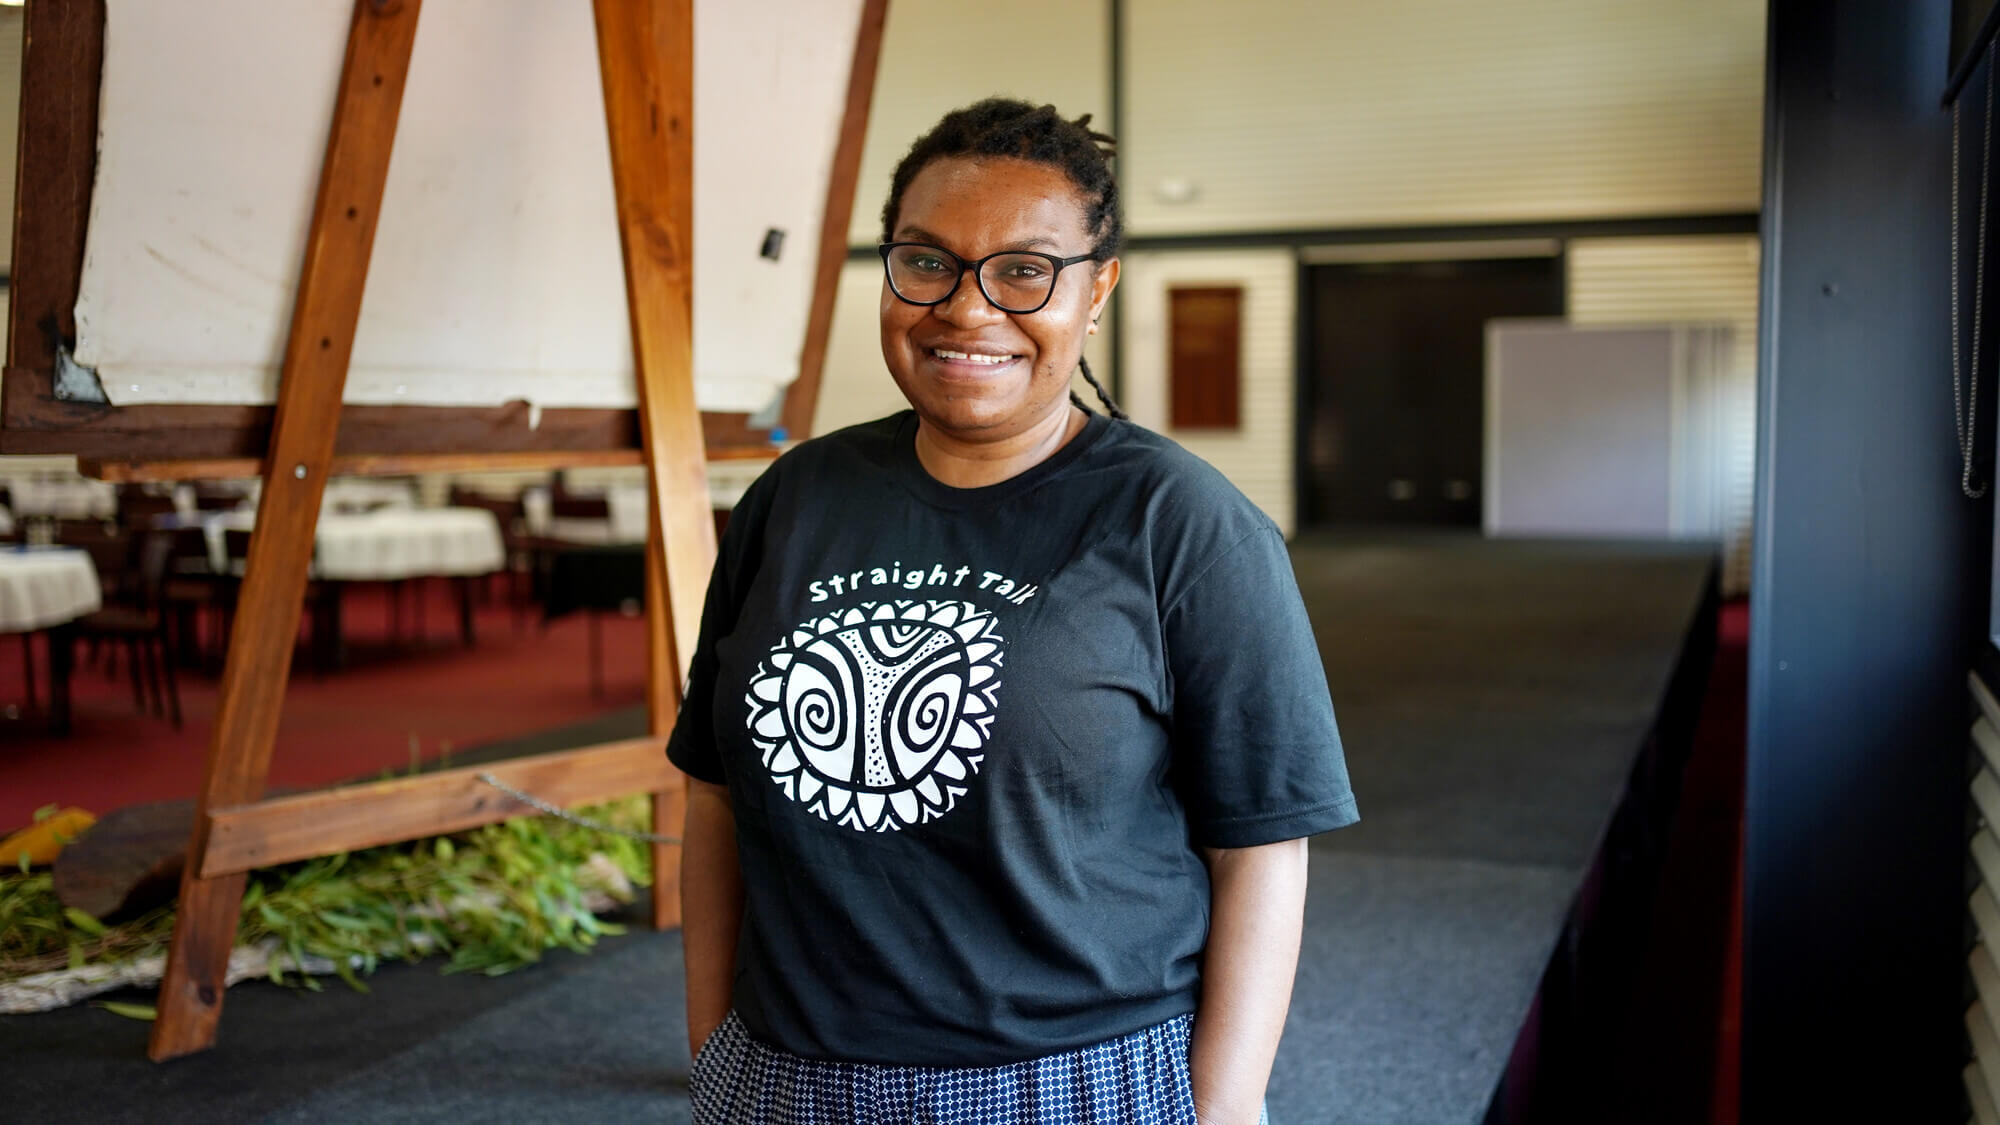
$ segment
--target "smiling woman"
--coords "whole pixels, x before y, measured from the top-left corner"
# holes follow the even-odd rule
[[[682,888],[696,1122],[1256,1122],[1291,989],[1305,888],[1305,837],[1357,818],[1318,654],[1277,528],[1211,467],[1125,419],[1083,364],[1083,347],[1118,280],[1119,204],[1105,137],[1047,107],[994,99],[947,115],[901,162],[885,210],[880,326],[882,358],[911,410],[803,443],[772,466],[734,509],[718,558],[683,707],[668,752],[691,779]],[[1111,415],[1093,413],[1067,389],[1080,370]]]

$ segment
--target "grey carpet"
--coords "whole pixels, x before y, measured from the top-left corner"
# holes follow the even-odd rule
[[[1495,543],[1465,535],[1400,535],[1301,541],[1294,559],[1319,634],[1364,819],[1359,826],[1314,841],[1306,935],[1295,998],[1268,1099],[1277,1125],[1477,1122],[1501,1073],[1565,915],[1660,702],[1711,565],[1706,550],[1659,545]],[[6,1120],[201,1122],[685,1121],[685,1049],[678,937],[635,931],[587,957],[560,955],[527,972],[495,979],[438,976],[434,965],[392,967],[376,977],[368,997],[339,988],[305,998],[262,983],[231,990],[216,1051],[158,1067],[143,1060],[145,1027],[90,1008],[0,1020],[0,1100]],[[636,732],[642,718],[630,711],[487,750],[494,756],[582,744]]]

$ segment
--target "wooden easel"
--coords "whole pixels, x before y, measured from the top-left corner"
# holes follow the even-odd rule
[[[242,896],[252,868],[465,829],[529,811],[475,775],[564,804],[648,791],[656,830],[674,833],[685,818],[685,781],[661,750],[678,706],[681,675],[693,646],[715,542],[706,484],[704,421],[694,398],[691,342],[693,0],[593,0],[637,376],[639,445],[651,475],[647,556],[649,738],[271,800],[264,798],[324,485],[331,472],[562,465],[630,460],[614,450],[336,455],[343,388],[422,0],[356,0],[262,471],[263,497],[241,587],[149,1055],[158,1061],[205,1049],[215,1042]],[[866,0],[848,93],[847,116],[823,213],[844,237],[887,0]],[[823,236],[803,366],[817,379],[844,242]],[[653,844],[653,923],[661,928],[678,924],[679,845]],[[246,464],[199,452],[189,459],[109,465],[122,479],[211,475]],[[9,366],[9,418],[39,412],[50,428],[102,421],[29,396]],[[131,415],[170,419],[173,408],[140,408]],[[813,386],[802,398],[809,419]]]

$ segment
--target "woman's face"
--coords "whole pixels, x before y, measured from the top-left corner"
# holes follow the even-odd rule
[[[968,272],[948,300],[933,306],[914,306],[899,299],[884,281],[880,307],[881,346],[891,375],[922,420],[943,435],[966,442],[993,442],[1014,437],[1066,410],[1068,387],[1085,339],[1117,280],[1118,262],[1080,262],[1061,271],[1048,304],[1032,314],[1005,313],[988,301]],[[904,190],[892,239],[927,242],[971,261],[1002,250],[1028,250],[1064,258],[1089,252],[1092,242],[1085,201],[1060,168],[1016,158],[946,158],[928,163]]]

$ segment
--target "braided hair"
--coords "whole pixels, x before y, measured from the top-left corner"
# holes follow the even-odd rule
[[[946,114],[930,131],[918,138],[896,167],[882,217],[884,242],[892,240],[901,201],[912,180],[932,161],[960,157],[1011,157],[1060,168],[1087,203],[1086,226],[1094,238],[1090,257],[1100,265],[1116,256],[1122,237],[1122,219],[1118,186],[1109,163],[1116,150],[1112,136],[1089,129],[1089,113],[1072,121],[1063,118],[1052,105],[1035,106],[1018,99],[990,98]],[[1080,371],[1112,418],[1127,417],[1079,356]],[[1087,409],[1073,392],[1070,399],[1080,408]]]

